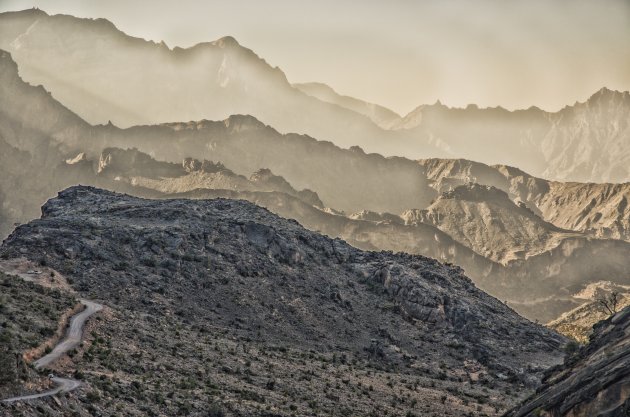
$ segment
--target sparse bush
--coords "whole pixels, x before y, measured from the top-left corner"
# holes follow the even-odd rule
[[[571,340],[564,346],[564,350],[566,354],[571,355],[578,351],[579,347],[579,343],[577,341],[573,340]]]

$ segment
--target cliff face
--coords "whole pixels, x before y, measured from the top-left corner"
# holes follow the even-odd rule
[[[630,414],[630,352],[628,348],[630,327],[630,308],[626,308],[610,318],[596,325],[590,339],[590,343],[568,358],[563,365],[553,369],[545,378],[543,385],[532,397],[506,415],[512,417],[538,416],[561,417],[622,417]]]
[[[109,357],[80,352],[72,360],[104,401],[92,406],[103,412],[120,401],[121,386],[139,378],[137,369],[142,369],[143,391],[152,395],[136,395],[130,409],[145,407],[171,415],[176,404],[155,404],[153,395],[163,391],[159,383],[176,375],[183,379],[202,370],[209,379],[223,382],[215,387],[225,407],[242,415],[256,415],[260,397],[280,416],[292,413],[283,402],[289,400],[302,412],[313,402],[326,413],[343,401],[355,415],[374,409],[390,413],[419,412],[440,415],[463,415],[476,408],[494,416],[538,383],[536,378],[544,368],[558,362],[566,339],[519,316],[506,305],[476,288],[459,267],[448,266],[423,256],[361,251],[339,240],[327,238],[247,202],[230,200],[145,200],[88,187],[72,187],[42,207],[42,218],[17,228],[1,246],[0,259],[23,257],[61,271],[81,296],[94,298],[108,305],[116,319],[98,324],[92,337],[108,340]],[[402,380],[413,381],[408,400],[391,402],[386,399],[398,391]],[[207,406],[207,397],[197,389],[186,394],[192,410]],[[107,367],[118,369],[116,378],[108,379],[108,389],[99,379]],[[326,382],[335,387],[337,371],[340,378],[350,379],[329,393]],[[312,377],[296,385],[293,377],[299,372]],[[353,394],[359,380],[370,395]],[[272,368],[265,365],[275,349],[280,349]],[[297,358],[309,358],[297,371]],[[224,355],[235,342],[238,347],[232,354]],[[138,356],[138,351],[152,354]]]

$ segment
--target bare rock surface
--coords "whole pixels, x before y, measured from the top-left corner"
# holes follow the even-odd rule
[[[459,186],[472,183],[495,187],[506,192],[513,201],[524,204],[544,220],[562,229],[583,232],[596,237],[630,240],[630,208],[627,203],[630,198],[630,183],[586,183],[551,181],[536,177],[520,169],[504,165],[489,166],[478,162],[458,159],[427,159],[419,162],[425,169],[425,173],[434,188],[440,192],[450,191]]]
[[[590,343],[568,358],[564,365],[552,369],[545,377],[543,386],[530,398],[506,415],[512,417],[539,416],[552,417],[624,417],[630,413],[630,308],[626,308],[610,318],[597,324],[590,338]]]

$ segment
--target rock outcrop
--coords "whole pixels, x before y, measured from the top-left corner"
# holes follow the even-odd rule
[[[545,377],[543,386],[529,399],[505,416],[514,417],[624,417],[630,414],[630,351],[627,346],[630,339],[630,308],[626,308],[610,318],[597,324],[588,344],[566,359],[565,364],[551,370]]]

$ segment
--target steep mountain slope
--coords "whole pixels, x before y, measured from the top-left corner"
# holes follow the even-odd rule
[[[630,181],[628,164],[630,160],[630,149],[628,145],[630,137],[630,93],[615,91],[603,88],[584,102],[567,107],[552,116],[553,126],[546,135],[541,146],[548,167],[540,174],[546,178],[561,180],[608,182],[626,182]]]
[[[101,300],[111,310],[69,364],[80,371],[100,401],[92,401],[93,413],[110,412],[119,405],[132,415],[145,412],[174,414],[186,403],[192,416],[207,408],[208,395],[233,415],[277,415],[308,414],[327,415],[342,403],[354,416],[374,410],[380,414],[463,415],[475,409],[494,416],[534,385],[538,372],[559,360],[564,338],[519,316],[502,303],[477,289],[458,267],[446,266],[428,258],[384,252],[361,252],[342,241],[326,238],[247,202],[227,200],[144,200],[87,187],[72,187],[42,207],[43,218],[19,227],[3,244],[0,254],[3,259],[21,257],[42,262],[66,274],[79,294]],[[155,400],[171,391],[168,403]],[[97,347],[104,342],[107,353]]]
[[[291,84],[301,91],[322,101],[334,104],[364,115],[368,117],[375,123],[382,128],[387,129],[394,125],[401,119],[400,115],[389,109],[373,103],[369,103],[352,97],[340,95],[329,86],[322,83],[313,82],[311,83]]]
[[[525,206],[516,204],[509,199],[507,193],[491,186],[485,186],[472,183],[454,188],[452,191],[445,192],[425,210],[407,210],[402,216],[407,224],[427,223],[434,225],[467,247],[492,260],[504,264],[519,259],[526,259],[557,247],[563,239],[581,234],[560,229],[544,221]]]
[[[11,230],[14,222],[24,221],[39,216],[38,206],[60,188],[74,183],[75,178],[67,178],[66,173],[57,169],[63,160],[64,151],[80,145],[81,140],[89,143],[90,138],[89,125],[56,101],[40,86],[36,87],[26,84],[19,78],[17,66],[8,53],[0,50],[0,163],[3,175],[0,175],[0,214],[0,232],[3,236]]]
[[[560,228],[582,232],[598,237],[630,240],[630,208],[627,202],[630,198],[630,183],[614,184],[602,184],[549,181],[535,177],[517,168],[502,165],[492,166],[466,160],[427,159],[420,161],[433,187],[440,192],[451,190],[456,187],[471,182],[495,187],[504,191],[516,202],[522,202],[542,218]]]
[[[545,378],[543,386],[529,399],[506,415],[513,417],[537,416],[552,417],[624,417],[630,413],[630,398],[629,394],[630,374],[630,352],[628,348],[630,319],[630,308],[626,308],[609,319],[596,325],[588,345],[566,360],[565,364],[552,370]]]

